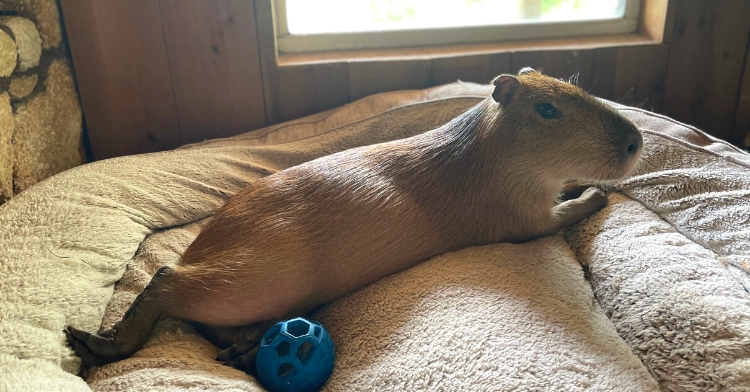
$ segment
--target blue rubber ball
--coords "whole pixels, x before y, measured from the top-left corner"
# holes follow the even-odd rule
[[[327,381],[333,369],[335,355],[333,342],[329,334],[319,322],[308,320],[304,318],[297,318],[277,323],[266,332],[261,340],[256,359],[256,364],[259,380],[263,387],[272,392],[293,391],[316,391]]]

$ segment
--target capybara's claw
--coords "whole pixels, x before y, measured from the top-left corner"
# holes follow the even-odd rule
[[[88,366],[99,366],[119,360],[121,356],[117,355],[118,345],[114,338],[110,337],[104,337],[97,335],[71,327],[67,327],[64,331],[69,345],[81,359],[83,365]]]
[[[216,360],[221,362],[226,361],[232,360],[238,357],[251,351],[255,347],[257,346],[258,342],[257,340],[239,340],[233,344],[229,347],[223,350],[217,355]]]
[[[72,338],[75,341],[84,341],[88,340],[91,335],[91,334],[85,331],[79,330],[75,328],[69,326],[65,331],[69,341],[70,342]]]
[[[65,333],[69,346],[73,349],[77,356],[81,358],[82,364],[85,366],[99,366],[106,363],[102,358],[92,353],[85,343],[87,339],[86,334],[91,335],[84,331],[81,331],[71,327],[69,327],[62,331]]]
[[[256,376],[256,368],[255,363],[260,341],[257,329],[256,327],[248,332],[243,334],[230,346],[223,350],[217,355],[216,360],[223,363],[225,366],[229,366],[242,371],[251,375]]]
[[[232,359],[224,362],[224,366],[229,366],[242,371],[252,376],[257,377],[256,360],[258,350],[259,346],[256,345],[251,349],[247,352],[236,356]]]
[[[105,338],[110,338],[114,339],[118,334],[118,331],[115,329],[113,328],[100,332],[98,335]]]

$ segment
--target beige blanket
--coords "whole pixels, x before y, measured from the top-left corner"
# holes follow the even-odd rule
[[[703,215],[680,219],[648,201],[665,194],[664,200],[680,200],[683,190],[698,187],[712,193],[711,186],[669,187],[639,194],[649,183],[635,176],[619,188],[641,204],[616,192],[606,210],[566,234],[575,254],[560,235],[521,245],[501,244],[449,253],[383,280],[323,308],[315,315],[331,332],[337,348],[337,364],[325,390],[621,390],[646,391],[659,389],[649,369],[667,390],[747,389],[748,379],[727,374],[733,368],[746,369],[749,307],[741,282],[744,271],[729,271],[728,264],[741,266],[746,255],[733,244],[747,240],[747,219],[733,237],[721,234],[726,252],[716,258],[709,238],[698,235]],[[235,191],[266,174],[345,148],[413,135],[438,126],[477,102],[488,92],[484,86],[454,84],[439,88],[370,97],[343,108],[227,140],[209,142],[171,152],[116,159],[76,168],[35,186],[0,208],[0,388],[11,390],[258,390],[258,384],[251,377],[212,361],[218,351],[182,322],[163,321],[148,344],[131,358],[93,370],[86,385],[76,376],[78,361],[65,345],[62,328],[70,324],[93,332],[116,321],[159,266],[174,263],[208,217]],[[684,241],[699,253],[683,256],[705,268],[681,269],[683,255],[658,254],[684,276],[673,273],[657,286],[645,277],[660,263],[649,263],[649,254],[636,254],[645,239],[652,246],[678,246],[674,239],[658,236],[668,230],[685,232]],[[647,137],[647,158],[638,175],[666,171],[664,153],[673,149],[669,136]],[[710,151],[718,142],[710,141],[708,147],[691,151],[722,168],[734,150]],[[745,197],[730,210],[711,197],[716,221],[727,211],[750,211]],[[575,256],[587,263],[596,299]],[[623,233],[622,228],[642,222],[651,229]],[[652,293],[659,293],[660,317],[654,319]],[[666,284],[686,281],[683,291],[670,291]],[[712,347],[697,346],[701,336],[711,336]],[[714,183],[724,183],[722,173],[709,166],[705,170],[719,177]],[[700,313],[682,302],[700,300]],[[709,335],[690,335],[696,325]],[[726,180],[735,192],[745,185]],[[655,130],[672,123],[661,119]],[[622,291],[633,277],[635,287]],[[636,119],[647,114],[624,112]],[[737,175],[747,180],[746,166]],[[689,174],[680,183],[693,184]]]
[[[621,111],[632,118],[644,134],[644,144],[648,146],[634,175],[616,187],[623,193],[612,195],[609,206],[584,225],[576,227],[569,238],[580,260],[589,265],[591,282],[600,303],[622,336],[639,356],[657,375],[664,389],[678,391],[750,391],[750,234],[750,155],[692,128],[652,113],[621,107]]]

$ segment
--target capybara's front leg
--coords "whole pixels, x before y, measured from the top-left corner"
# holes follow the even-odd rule
[[[569,182],[564,185],[560,193],[559,198],[562,202],[575,199],[580,197],[583,193],[585,191],[595,185],[581,183],[577,182]]]
[[[114,325],[112,329],[104,331],[97,335],[70,327],[64,330],[69,344],[80,358],[85,366],[99,366],[125,358],[136,352],[148,339],[151,332],[162,317],[163,313],[163,306],[165,286],[169,286],[174,272],[170,267],[161,267],[154,276],[146,288],[138,296],[125,314],[122,320]]]
[[[597,187],[589,187],[578,197],[563,202],[553,208],[553,212],[557,220],[557,229],[565,228],[581,221],[603,208],[607,203],[608,199],[606,193]]]

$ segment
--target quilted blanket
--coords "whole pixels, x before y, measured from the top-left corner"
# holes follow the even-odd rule
[[[609,205],[591,218],[559,234],[520,245],[500,244],[465,249],[438,257],[380,281],[322,307],[313,316],[330,330],[337,350],[335,369],[324,390],[452,390],[677,391],[750,390],[750,194],[750,156],[681,123],[641,110],[615,105],[644,131],[645,153],[634,174],[610,189]],[[85,381],[79,377],[80,363],[66,345],[62,329],[69,324],[92,332],[116,322],[159,267],[175,263],[212,213],[233,193],[264,175],[343,149],[413,135],[440,126],[489,94],[485,86],[457,83],[431,89],[375,95],[334,110],[227,139],[209,141],[168,152],[112,159],[76,168],[34,186],[0,208],[0,390],[223,390],[246,391],[263,390],[252,377],[213,361],[218,351],[183,321],[162,321],[146,346],[131,358],[87,371]]]

